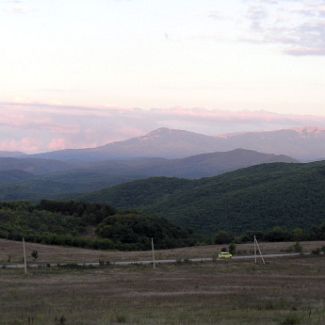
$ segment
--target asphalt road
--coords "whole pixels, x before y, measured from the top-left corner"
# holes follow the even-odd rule
[[[28,263],[28,268],[50,267],[65,266],[74,265],[72,266],[89,267],[98,267],[102,265],[98,262],[86,262],[84,263]],[[211,262],[214,260],[211,258],[192,258],[188,259],[171,259],[157,260],[155,261],[156,265],[163,264],[171,264],[189,262],[196,263]],[[138,261],[122,261],[110,262],[109,265],[121,266],[140,265],[149,265],[153,264],[152,260],[140,260]],[[295,257],[301,255],[298,253],[285,253],[281,254],[271,254],[263,255],[265,260],[274,258]],[[25,264],[0,264],[0,268],[11,269],[23,269]],[[253,255],[247,255],[243,256],[233,256],[231,260],[250,260],[256,257]],[[262,259],[258,256],[258,260]],[[309,255],[308,253],[303,255]],[[216,260],[221,262],[222,260]]]

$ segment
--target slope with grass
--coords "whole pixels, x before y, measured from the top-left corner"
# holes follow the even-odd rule
[[[318,225],[325,221],[325,161],[307,164],[289,164],[277,163],[260,165],[214,177],[197,180],[186,180],[171,178],[153,178],[124,184],[101,191],[78,197],[84,201],[108,203],[119,208],[130,209],[138,209],[164,217],[180,225],[185,225],[196,231],[208,234],[215,233],[218,229],[230,230],[240,233],[244,231],[255,230],[265,230],[275,226],[284,226],[289,228],[300,227],[308,229],[314,225]]]

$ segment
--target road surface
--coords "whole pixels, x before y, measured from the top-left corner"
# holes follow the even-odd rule
[[[85,262],[83,263],[28,263],[28,268],[54,267],[63,266],[67,266],[94,267],[98,267],[104,264],[97,262]],[[155,260],[156,265],[163,264],[171,264],[189,262],[193,263],[212,262],[214,258],[191,258],[187,259],[171,259]],[[109,265],[118,266],[143,265],[149,265],[153,264],[153,260],[139,260],[137,261],[120,261],[110,262]],[[277,258],[292,257],[296,257],[302,255],[299,253],[283,253],[281,254],[271,254],[263,255],[264,259]],[[24,264],[0,264],[0,268],[9,269],[24,269]],[[248,260],[255,259],[255,255],[247,255],[243,256],[233,256],[231,260]],[[223,261],[217,259],[217,263]],[[259,260],[261,259],[258,255],[257,259]],[[309,255],[308,253],[303,255]],[[108,265],[107,263],[103,265]]]

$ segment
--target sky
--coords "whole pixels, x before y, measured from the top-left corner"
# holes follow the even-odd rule
[[[94,146],[139,135],[161,126],[187,129],[208,134],[309,126],[325,127],[325,0],[75,0],[0,0],[0,150],[18,150],[34,152],[74,147]]]

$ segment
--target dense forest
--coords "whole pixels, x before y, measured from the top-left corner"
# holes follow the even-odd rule
[[[79,197],[84,202],[98,202],[110,204],[118,208],[129,209],[135,209],[163,217],[180,226],[186,225],[195,232],[204,235],[213,235],[221,229],[232,232],[237,235],[250,231],[267,231],[277,226],[285,227],[291,230],[298,227],[309,230],[314,226],[320,226],[325,220],[325,162],[306,164],[293,164],[277,163],[260,165],[213,177],[196,180],[185,180],[173,178],[153,178],[131,182]]]
[[[57,201],[43,200],[37,203],[25,202],[0,202],[0,238],[20,240],[23,236],[30,241],[51,244],[66,245],[102,249],[119,249],[123,250],[150,249],[150,241],[153,237],[157,248],[169,248],[187,246],[202,243],[250,242],[254,233],[260,240],[271,241],[302,240],[325,240],[325,161],[307,164],[292,164],[278,163],[261,165],[240,170],[215,177],[192,180],[160,177],[131,182],[101,191],[77,197],[72,201]]]
[[[135,212],[120,212],[107,205],[81,203],[72,201],[66,202],[43,200],[38,205],[25,202],[0,203],[0,237],[8,239],[21,240],[23,236],[28,241],[43,243],[101,249],[118,249],[123,250],[150,249],[150,242],[153,237],[157,248],[169,248],[189,246],[194,243],[190,233],[160,217],[153,217]]]
[[[85,203],[74,201],[54,201],[44,200],[37,204],[33,204],[26,202],[6,202],[0,203],[0,238],[20,240],[24,237],[28,241],[53,245],[75,246],[79,247],[99,249],[140,250],[146,250],[151,248],[151,238],[154,238],[156,248],[172,248],[203,244],[222,244],[251,242],[254,235],[261,241],[291,241],[314,240],[325,240],[325,224],[315,225],[309,229],[295,228],[291,230],[279,226],[261,231],[247,231],[239,234],[221,229],[212,235],[204,235],[185,230],[160,217],[154,217],[134,211],[118,211],[108,205]]]

